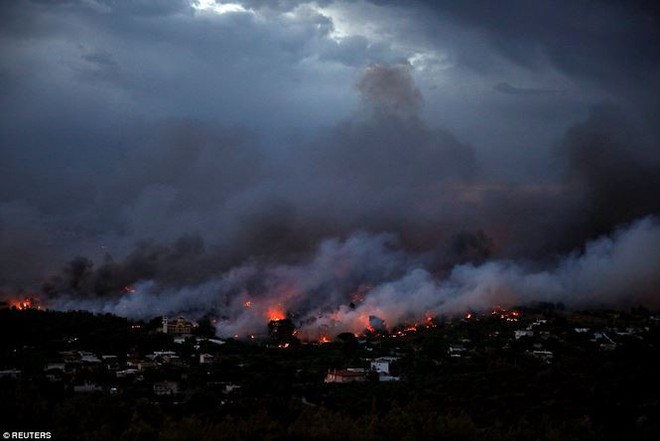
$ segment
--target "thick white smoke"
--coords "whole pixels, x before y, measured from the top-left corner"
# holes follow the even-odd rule
[[[492,261],[476,266],[470,264],[455,266],[446,278],[437,278],[424,267],[424,258],[407,254],[397,249],[395,237],[387,235],[356,234],[344,241],[328,240],[322,243],[313,257],[307,263],[296,265],[266,265],[251,263],[235,268],[206,283],[175,290],[162,290],[152,282],[146,281],[136,286],[134,292],[115,299],[59,300],[55,307],[61,309],[85,309],[137,318],[184,313],[195,317],[213,311],[217,318],[217,331],[220,336],[264,335],[268,319],[283,318],[288,312],[300,326],[300,336],[314,340],[321,335],[335,335],[342,332],[360,332],[369,326],[369,316],[378,316],[389,327],[404,323],[421,322],[428,316],[459,313],[471,310],[485,310],[497,305],[513,305],[536,301],[562,302],[569,307],[627,305],[640,303],[653,306],[660,301],[660,225],[657,219],[645,218],[611,235],[586,244],[584,251],[572,253],[550,268],[532,270],[523,263],[511,261]]]

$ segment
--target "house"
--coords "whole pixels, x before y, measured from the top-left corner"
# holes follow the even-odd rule
[[[397,377],[389,375],[379,375],[378,380],[378,381],[383,382],[389,382],[400,381],[400,377]]]
[[[137,365],[137,370],[142,371],[155,368],[156,366],[155,362],[149,361],[140,361]]]
[[[101,360],[93,353],[85,351],[80,351],[79,354],[79,358],[82,363],[91,364],[100,364]]]
[[[396,357],[378,357],[380,358],[373,359],[370,363],[370,369],[380,374],[384,374],[389,375],[390,373],[390,363],[391,363],[399,359]]]
[[[514,332],[514,336],[516,340],[517,340],[523,337],[533,337],[534,335],[534,331],[526,329],[524,330],[515,330]]]
[[[15,379],[19,378],[21,374],[21,370],[12,369],[8,369],[10,370],[0,370],[0,378],[10,378]]]
[[[601,347],[608,349],[615,348],[616,344],[608,335],[603,332],[595,332],[592,339],[590,340],[593,342],[602,342]]]
[[[125,378],[134,375],[138,372],[138,370],[133,368],[126,368],[128,369],[120,370],[116,371],[115,374],[117,378]]]
[[[229,383],[224,386],[224,393],[227,394],[234,392],[236,390],[240,389],[240,387],[242,386],[231,383]]]
[[[325,383],[343,383],[362,382],[366,381],[367,376],[367,372],[363,369],[357,368],[349,368],[342,370],[329,370],[325,378]]]
[[[225,343],[225,341],[224,340],[208,338],[208,339],[203,340],[217,345],[224,345]]]
[[[466,353],[466,348],[464,347],[465,346],[453,344],[455,345],[450,345],[448,351],[449,356],[453,358],[460,358],[465,351]]]
[[[208,364],[212,363],[214,359],[213,355],[207,353],[203,353],[199,355],[199,363],[202,364]]]
[[[388,357],[381,357],[371,360],[370,365],[370,371],[378,373],[378,380],[382,382],[399,381],[400,377],[395,377],[390,375],[390,364],[400,358],[390,356]]]
[[[546,362],[546,363],[550,363],[554,357],[553,353],[551,351],[543,350],[535,350],[530,353],[533,357]]]
[[[164,381],[162,382],[158,382],[153,385],[153,390],[156,395],[161,396],[174,395],[179,392],[179,386],[177,382],[169,381]]]
[[[59,371],[64,372],[66,369],[66,364],[63,362],[50,362],[52,363],[47,363],[44,368],[44,372],[53,371]]]
[[[73,391],[77,393],[89,393],[101,391],[102,389],[99,385],[91,383],[84,383],[82,384],[73,386]]]
[[[162,319],[162,332],[168,334],[180,336],[185,335],[190,335],[193,329],[197,326],[195,323],[187,321],[183,316],[179,316],[176,320],[170,321],[165,315]]]
[[[119,368],[119,360],[117,355],[116,355],[110,354],[112,355],[102,355],[101,358],[106,368],[111,370],[115,370]]]
[[[66,350],[68,351],[58,351],[60,358],[66,362],[71,362],[80,360],[79,359],[79,354],[74,351]]]
[[[170,363],[179,358],[175,351],[154,351],[153,353],[146,356],[146,358],[154,362],[154,363],[163,364]]]

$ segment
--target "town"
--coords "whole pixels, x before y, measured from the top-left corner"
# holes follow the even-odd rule
[[[202,437],[216,431],[233,434],[229,439],[367,439],[378,434],[382,439],[398,439],[397,434],[418,433],[417,439],[435,439],[450,433],[449,439],[514,439],[522,438],[553,439],[550,435],[571,434],[572,439],[642,438],[658,435],[660,407],[657,352],[660,341],[660,315],[640,307],[625,312],[612,310],[566,311],[561,305],[541,304],[444,317],[431,317],[424,323],[379,330],[367,329],[361,334],[345,333],[308,342],[297,339],[295,321],[287,318],[264,323],[264,335],[219,339],[210,319],[191,321],[184,317],[155,317],[150,321],[131,321],[117,316],[44,310],[27,301],[17,305],[4,304],[0,310],[2,407],[3,429],[51,431],[56,439],[111,439],[165,439],[161,431],[195,433]]]

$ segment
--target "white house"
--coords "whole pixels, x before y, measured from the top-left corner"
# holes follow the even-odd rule
[[[390,373],[390,364],[399,359],[396,357],[380,357],[375,359],[371,360],[370,365],[370,369],[380,374],[384,374],[389,375]]]
[[[214,358],[213,355],[207,353],[203,353],[199,355],[199,363],[202,364],[208,364],[212,363]]]
[[[534,335],[534,331],[525,329],[526,330],[515,330],[514,333],[515,339],[517,340],[523,337],[533,337]]]

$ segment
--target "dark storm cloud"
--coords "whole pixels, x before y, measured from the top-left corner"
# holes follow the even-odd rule
[[[441,16],[450,17],[466,25],[487,33],[492,47],[515,62],[531,69],[541,69],[542,56],[547,56],[556,66],[569,74],[601,81],[619,81],[629,83],[631,78],[653,80],[660,63],[659,27],[660,9],[652,2],[643,0],[630,2],[620,0],[537,2],[514,0],[494,3],[486,0],[472,0],[460,2],[428,2],[420,0],[414,3]],[[465,60],[474,63],[480,62],[466,51],[463,55]],[[373,3],[384,5],[392,5],[399,2],[380,0]]]
[[[83,0],[29,0],[30,2],[47,6],[54,6],[73,7],[88,8],[95,11],[123,15],[152,16],[161,16],[191,10],[191,5],[189,1],[183,0],[91,0],[87,1]]]

